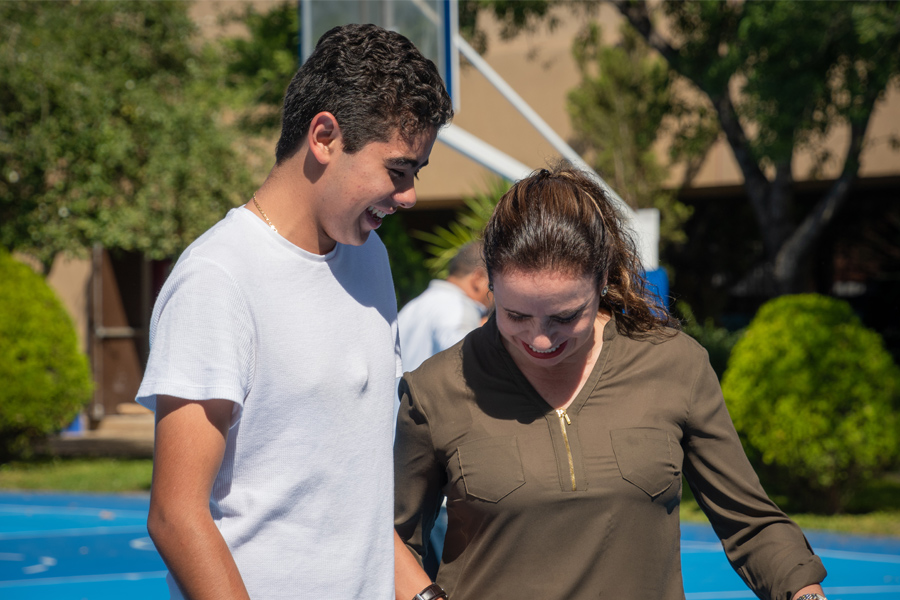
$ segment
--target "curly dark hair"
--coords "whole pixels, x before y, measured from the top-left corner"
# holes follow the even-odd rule
[[[484,256],[489,278],[492,283],[494,273],[517,271],[551,271],[593,276],[597,286],[608,285],[608,293],[600,298],[600,307],[614,312],[619,333],[633,337],[671,327],[678,328],[678,323],[648,290],[634,240],[608,195],[590,175],[562,162],[551,170],[543,169],[514,184],[498,203],[484,231]]]
[[[428,59],[404,36],[371,24],[338,26],[328,31],[319,40],[314,51],[293,77],[285,93],[282,120],[282,132],[276,148],[276,161],[280,163],[297,152],[315,114],[324,111],[332,113],[340,124],[344,151],[354,153],[371,141],[387,142],[396,130],[407,142],[427,131],[435,131],[449,122],[453,115],[451,101],[435,65]]]

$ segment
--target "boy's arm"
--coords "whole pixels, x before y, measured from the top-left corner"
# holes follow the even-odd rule
[[[233,402],[225,400],[189,401],[161,395],[157,400],[154,464],[148,530],[157,549],[186,598],[193,600],[212,599],[250,599],[228,547],[215,524],[209,511],[209,500],[214,481],[223,459],[228,430],[231,422]]]

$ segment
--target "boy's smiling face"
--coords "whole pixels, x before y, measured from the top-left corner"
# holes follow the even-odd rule
[[[328,159],[326,191],[317,207],[317,225],[320,251],[329,252],[337,242],[349,245],[361,245],[366,241],[370,233],[381,225],[383,219],[400,208],[410,208],[416,203],[415,179],[419,170],[427,164],[436,136],[436,132],[427,132],[407,141],[396,132],[387,142],[372,141],[354,153],[345,153],[338,139]]]

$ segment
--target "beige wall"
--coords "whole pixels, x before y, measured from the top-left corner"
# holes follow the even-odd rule
[[[75,326],[79,341],[79,346],[83,352],[87,352],[88,304],[88,288],[91,278],[91,260],[61,256],[57,256],[46,281],[55,291],[72,318]]]

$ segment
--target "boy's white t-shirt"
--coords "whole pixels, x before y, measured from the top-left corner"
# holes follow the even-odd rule
[[[246,209],[238,207],[186,249],[162,289],[155,306],[150,328],[151,354],[136,401],[154,410],[158,393],[191,400],[226,399],[235,403],[224,459],[213,488],[209,508],[232,553],[252,598],[393,599],[393,489],[392,450],[394,383],[401,373],[395,296],[385,247],[374,233],[361,247],[339,245],[325,256],[309,253],[288,242]],[[182,597],[170,575],[169,584],[173,599]]]

